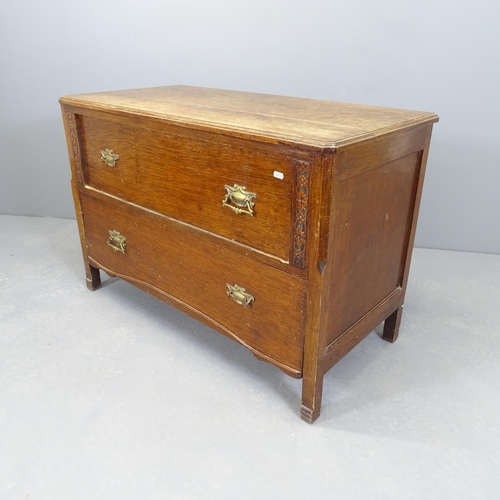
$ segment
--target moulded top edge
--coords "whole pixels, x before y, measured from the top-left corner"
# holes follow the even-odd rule
[[[333,149],[371,137],[408,127],[438,121],[437,115],[431,113],[292,97],[184,86],[150,88],[65,96],[59,100],[62,104],[128,115],[137,115],[170,122],[183,126],[211,129],[246,137],[258,138],[267,142],[278,142]]]

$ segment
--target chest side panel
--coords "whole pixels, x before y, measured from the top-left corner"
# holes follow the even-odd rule
[[[332,307],[330,311],[327,344],[332,343],[395,294],[400,295],[406,284],[406,265],[411,254],[410,244],[412,229],[416,221],[415,210],[422,164],[423,152],[431,128],[424,128],[394,134],[381,140],[359,145],[339,155],[338,165],[335,176],[333,196],[333,245],[331,259],[333,270],[330,286]]]

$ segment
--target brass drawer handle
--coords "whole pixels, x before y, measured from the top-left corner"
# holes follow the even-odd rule
[[[108,165],[112,167],[116,165],[116,161],[120,159],[119,155],[115,154],[113,150],[105,149],[106,150],[101,150],[101,160]]]
[[[109,230],[109,233],[108,244],[114,251],[118,251],[124,254],[125,254],[126,244],[126,238],[119,233],[118,231],[114,230]]]
[[[253,217],[254,201],[257,196],[257,194],[246,191],[246,187],[234,184],[234,188],[228,185],[225,185],[226,195],[221,204],[230,208],[237,214],[247,214]],[[237,206],[229,204],[232,203]]]
[[[247,307],[251,302],[255,300],[253,296],[247,293],[246,292],[245,288],[240,287],[237,285],[232,286],[226,283],[228,289],[227,296],[231,297],[236,303],[243,306],[243,307]]]

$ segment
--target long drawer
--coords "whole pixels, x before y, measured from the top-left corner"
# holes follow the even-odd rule
[[[286,262],[290,260],[292,218],[294,214],[293,204],[294,160],[285,149],[275,145],[241,147],[241,140],[237,145],[219,135],[203,140],[172,133],[142,125],[112,121],[81,115],[79,121],[84,156],[83,169],[86,184],[123,199],[257,249]]]
[[[259,354],[288,368],[297,375],[301,374],[304,336],[305,280],[258,262],[217,244],[217,238],[187,225],[111,198],[93,194],[81,194],[81,200],[89,258],[102,268],[116,274],[153,287],[166,293],[209,318],[215,327],[220,326],[229,331],[232,336]]]

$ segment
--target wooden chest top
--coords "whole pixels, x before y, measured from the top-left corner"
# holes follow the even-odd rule
[[[95,93],[63,97],[60,103],[122,114],[140,115],[201,129],[218,129],[237,136],[249,137],[253,136],[262,141],[302,145],[323,148],[336,148],[371,137],[414,125],[438,120],[437,115],[431,113],[300,98],[186,86],[168,86],[152,88]]]

